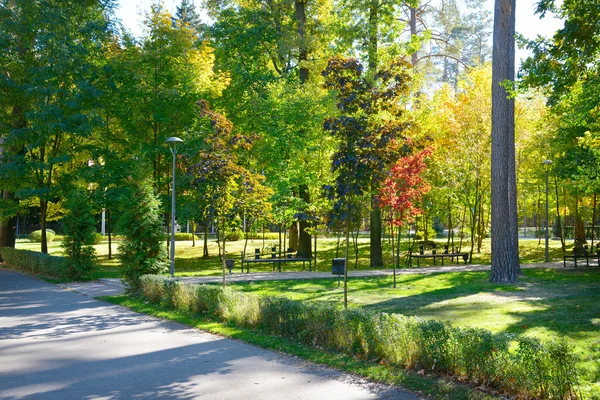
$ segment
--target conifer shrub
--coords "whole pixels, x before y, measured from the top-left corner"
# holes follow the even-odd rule
[[[64,205],[66,212],[62,220],[64,235],[62,246],[67,257],[66,262],[69,277],[76,280],[83,280],[91,278],[96,267],[95,258],[95,250],[92,245],[96,243],[95,221],[91,204],[87,194],[83,189],[76,189],[71,191],[65,200]]]
[[[165,247],[163,242],[164,234],[162,230],[159,207],[160,203],[155,194],[149,181],[145,180],[140,182],[134,182],[124,190],[121,200],[123,210],[118,223],[118,231],[124,237],[119,246],[119,255],[122,265],[122,278],[129,291],[137,291],[140,287],[140,277],[147,274],[159,274],[167,270],[167,256]]]

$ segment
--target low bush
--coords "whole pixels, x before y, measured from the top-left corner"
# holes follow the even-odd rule
[[[52,277],[61,279],[68,278],[68,270],[66,260],[64,257],[53,256],[43,253],[33,251],[2,247],[0,251],[3,260],[8,266],[17,270],[29,273],[43,275],[41,276]]]
[[[94,238],[94,242],[92,243],[96,245],[101,243],[105,238],[102,234],[98,233],[95,233]]]
[[[261,232],[246,232],[244,235],[244,239],[247,238],[250,240],[262,240],[263,238],[266,240],[278,240],[279,236],[279,233],[275,232],[265,232],[264,234]],[[283,233],[282,236],[283,238]]]
[[[31,241],[29,242],[41,243],[42,237],[42,232],[41,230],[37,230],[32,232],[31,232],[27,238]],[[50,229],[46,229],[46,239],[48,243],[53,241],[56,235],[54,231]]]
[[[491,333],[487,330],[454,327],[447,323],[399,315],[373,312],[361,308],[344,310],[331,304],[314,302],[308,303],[281,298],[263,297],[217,286],[191,285],[162,276],[146,276],[141,277],[142,292],[147,300],[186,312],[201,314],[235,326],[258,329],[270,334],[286,337],[306,344],[409,369],[427,371],[479,385],[522,399],[579,399],[577,388],[576,356],[566,343],[542,343],[538,339]]]
[[[239,230],[234,231],[228,232],[226,234],[226,240],[229,241],[237,241],[241,240],[243,236],[243,232]]]
[[[190,233],[175,233],[175,241],[189,241],[193,240],[193,238],[194,234]],[[197,235],[195,236],[196,240],[198,240],[199,239]],[[170,233],[168,237],[170,238]]]

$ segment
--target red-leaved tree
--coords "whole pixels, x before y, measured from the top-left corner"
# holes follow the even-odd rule
[[[430,187],[428,183],[421,177],[427,168],[425,159],[433,153],[429,147],[422,150],[402,157],[393,166],[388,177],[384,182],[379,194],[379,200],[382,207],[387,207],[389,211],[389,216],[386,222],[391,226],[392,238],[392,254],[396,260],[393,263],[393,287],[396,288],[396,268],[398,268],[400,263],[400,246],[401,228],[405,224],[414,222],[414,217],[423,213],[419,206],[423,196],[429,191]],[[394,228],[396,228],[396,237],[394,238]]]

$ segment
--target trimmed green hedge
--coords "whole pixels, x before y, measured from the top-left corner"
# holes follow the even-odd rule
[[[68,277],[68,271],[65,257],[52,256],[39,252],[3,247],[0,251],[2,258],[7,265],[17,270],[49,277],[53,277],[61,279]]]
[[[359,308],[344,310],[328,303],[295,301],[284,298],[261,297],[217,286],[194,285],[157,275],[146,275],[141,278],[141,293],[149,301],[189,313],[200,314],[236,326],[261,330],[267,333],[292,339],[308,345],[320,347],[354,356],[399,366],[407,369],[428,371],[492,389],[507,395],[525,399],[579,399],[576,368],[577,357],[565,342],[541,342],[535,338],[493,333],[482,329],[454,327],[447,323],[394,314],[380,313]]]
[[[193,237],[193,234],[191,233],[175,233],[175,241],[191,241]],[[196,236],[196,240],[198,240],[199,239],[197,235]],[[168,235],[168,238],[170,238],[170,232]]]

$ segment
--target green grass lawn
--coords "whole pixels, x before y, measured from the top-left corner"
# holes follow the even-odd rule
[[[567,340],[582,359],[578,366],[582,375],[582,386],[589,397],[600,398],[600,268],[587,270],[524,270],[525,274],[516,285],[489,284],[489,272],[449,273],[398,276],[397,288],[392,288],[392,277],[357,278],[349,280],[349,303],[351,307],[360,306],[375,310],[446,321],[454,325],[484,328],[497,333],[502,332],[531,335],[546,340]],[[301,281],[259,281],[248,283],[230,283],[234,288],[267,296],[282,296],[305,301],[324,301],[342,303],[342,289],[337,287],[337,280],[325,279],[314,279]]]
[[[215,239],[208,240],[209,258],[202,258],[202,241],[198,240],[194,248],[191,241],[176,241],[176,253],[175,270],[177,276],[219,275],[221,271],[218,247]],[[108,260],[108,244],[106,240],[95,246],[100,266],[97,277],[120,277],[118,254],[118,242],[113,241],[112,250],[113,258]],[[335,257],[342,257],[344,253],[344,246],[342,242],[338,251],[336,238],[319,238],[317,248],[317,269],[321,271],[329,271],[331,267],[331,259]],[[521,262],[526,263],[542,262],[544,258],[544,241],[528,239],[520,241],[520,250]],[[358,256],[353,245],[351,246],[349,260],[350,269],[369,269],[369,243],[368,238],[358,238]],[[277,240],[248,240],[246,254],[253,256],[255,248],[259,248],[269,258],[272,246],[277,244]],[[473,262],[479,264],[490,264],[490,239],[485,239],[480,252],[473,251]],[[239,268],[240,253],[244,250],[245,242],[241,241],[227,243],[226,250],[229,258],[238,259],[236,268]],[[562,260],[562,252],[559,241],[553,239],[550,243],[550,259],[557,261]],[[391,244],[386,240],[384,244],[384,258],[385,268],[392,268]],[[18,240],[17,248],[39,251],[40,243],[31,243],[25,240]],[[262,272],[272,270],[272,266],[268,263],[251,265],[251,271]],[[59,242],[52,242],[48,244],[50,254],[62,255],[62,249]],[[289,271],[297,271],[302,269],[302,263],[286,263],[283,268]],[[406,253],[408,246],[408,242],[405,238],[402,243],[402,249],[404,253],[402,264],[406,266]],[[469,252],[468,242],[464,241],[461,252]],[[447,241],[443,239],[435,239],[440,249]],[[421,265],[432,265],[432,259],[421,260]],[[568,247],[573,247],[571,242]],[[454,246],[458,246],[457,240]]]

